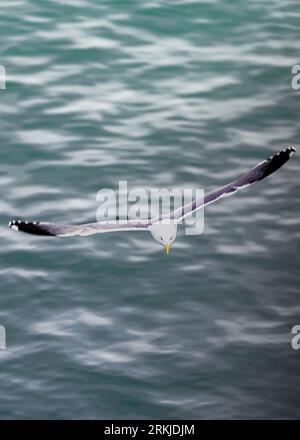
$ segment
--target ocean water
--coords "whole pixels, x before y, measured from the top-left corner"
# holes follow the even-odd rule
[[[117,189],[119,180],[127,180],[129,188],[211,188],[228,182],[256,163],[288,145],[299,146],[299,119],[300,91],[291,88],[292,66],[300,63],[299,52],[300,6],[298,1],[153,0],[111,1],[87,0],[0,0],[0,64],[6,68],[6,90],[0,90],[0,189],[0,324],[6,328],[8,349],[0,351],[0,419],[127,419],[300,418],[299,378],[300,352],[291,348],[291,328],[300,323],[300,276],[299,269],[300,215],[299,151],[280,171],[257,185],[205,209],[205,230],[201,236],[185,236],[182,229],[168,257],[148,234],[132,232],[63,239],[41,238],[13,232],[6,227],[12,218],[75,223],[94,221],[98,205],[95,194],[102,188]]]

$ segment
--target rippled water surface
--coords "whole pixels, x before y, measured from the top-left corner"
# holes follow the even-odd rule
[[[205,212],[205,233],[200,236],[185,236],[182,231],[169,256],[145,233],[110,234],[85,238],[49,239],[17,234],[6,227],[11,217],[61,222],[95,221],[97,191],[102,188],[117,189],[119,180],[127,180],[129,187],[198,187],[207,189],[226,183],[260,160],[289,145],[299,145],[299,92],[291,88],[291,67],[299,62],[300,5],[298,1],[153,0],[113,1],[81,0],[0,0],[0,62],[7,71],[7,90],[0,90],[0,236],[0,322],[7,330],[7,351],[0,351],[0,418],[172,418],[296,418],[300,416],[299,379],[300,352],[291,350],[291,326],[300,324],[299,267],[300,217],[299,151],[279,173],[240,194],[208,207]]]

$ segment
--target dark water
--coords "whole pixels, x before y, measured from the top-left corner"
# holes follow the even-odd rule
[[[300,323],[299,261],[300,219],[299,151],[281,171],[256,186],[207,208],[204,235],[187,237],[182,232],[168,257],[147,234],[127,233],[58,240],[22,235],[7,229],[8,219],[17,218],[76,223],[95,220],[97,191],[102,188],[117,188],[119,180],[127,180],[129,187],[213,187],[229,181],[260,160],[289,145],[299,145],[299,92],[291,88],[291,68],[299,61],[300,2],[289,0],[250,1],[151,0],[119,1],[73,0],[0,0],[0,63],[7,69],[7,90],[0,90],[0,223],[1,245],[0,322],[7,330],[7,351],[0,351],[0,418],[175,418],[298,418],[300,414],[299,380],[300,352],[291,349],[291,327]]]

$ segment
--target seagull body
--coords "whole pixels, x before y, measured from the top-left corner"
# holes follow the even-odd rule
[[[169,253],[170,246],[174,243],[177,233],[177,225],[188,216],[193,214],[204,207],[224,197],[232,195],[239,190],[247,187],[263,179],[276,171],[287,162],[296,150],[294,147],[289,147],[283,150],[259,163],[235,181],[231,183],[211,191],[207,193],[204,197],[194,200],[188,204],[176,209],[168,215],[160,216],[149,220],[131,221],[108,221],[78,225],[34,222],[18,220],[9,222],[9,227],[15,230],[31,234],[44,236],[70,237],[75,236],[88,236],[98,233],[102,233],[122,231],[149,231],[156,242],[165,247],[167,253]]]

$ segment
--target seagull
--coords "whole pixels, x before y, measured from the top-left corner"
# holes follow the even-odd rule
[[[204,207],[224,197],[232,195],[241,189],[243,189],[265,178],[276,171],[284,165],[297,150],[293,147],[289,147],[260,162],[243,175],[231,183],[218,188],[207,193],[204,197],[195,199],[191,202],[174,210],[174,211],[167,215],[169,221],[166,223],[166,215],[156,217],[151,219],[137,221],[129,220],[120,222],[118,221],[105,221],[78,225],[37,222],[24,221],[20,220],[16,221],[10,221],[8,226],[14,230],[36,235],[43,236],[69,237],[76,236],[87,236],[99,233],[115,232],[120,231],[149,231],[156,242],[163,246],[168,254],[171,247],[176,239],[177,231],[177,225],[188,216],[193,214]]]

